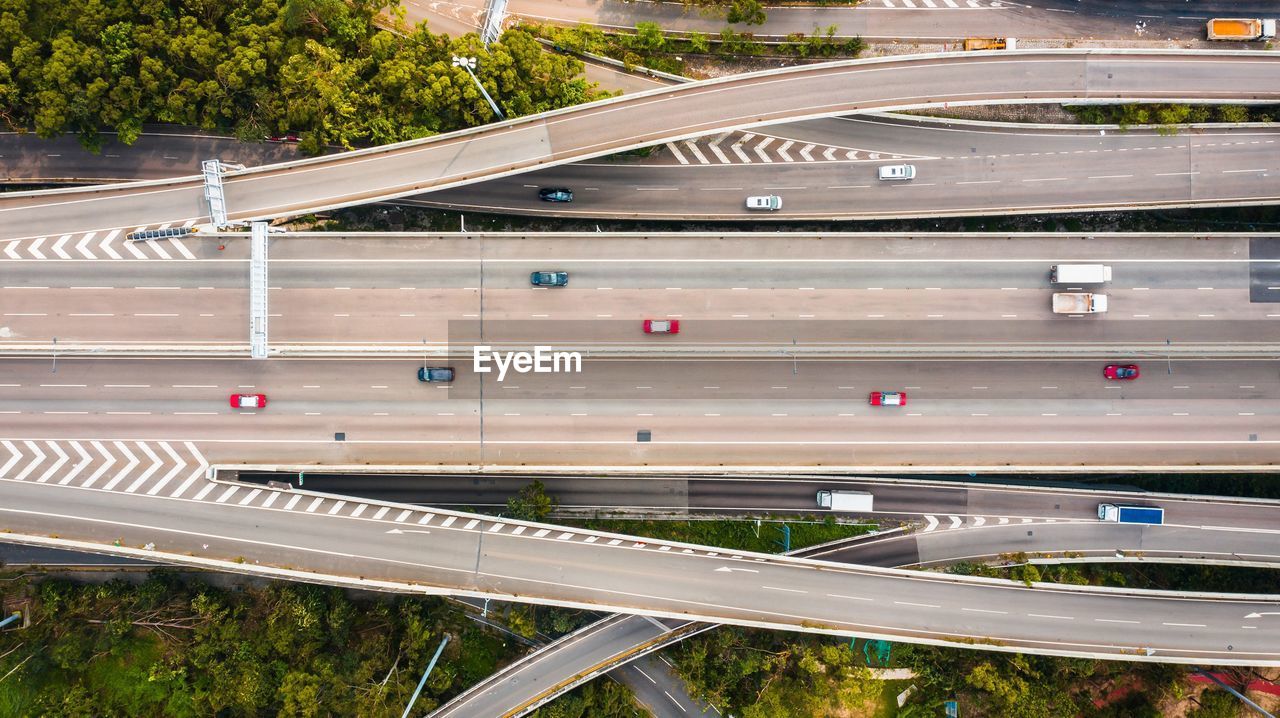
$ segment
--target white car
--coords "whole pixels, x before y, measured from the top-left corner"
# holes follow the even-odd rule
[[[746,198],[746,209],[753,210],[776,211],[782,208],[782,197],[775,195],[769,195],[767,196],[750,196]]]
[[[916,172],[914,165],[904,164],[882,166],[878,168],[878,180],[911,180],[915,178]]]

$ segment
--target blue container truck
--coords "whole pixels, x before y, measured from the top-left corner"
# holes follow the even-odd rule
[[[1164,510],[1159,507],[1130,506],[1103,503],[1098,505],[1098,518],[1103,521],[1132,524],[1162,525],[1164,521]]]

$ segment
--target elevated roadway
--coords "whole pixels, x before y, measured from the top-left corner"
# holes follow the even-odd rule
[[[794,123],[671,143],[648,158],[577,163],[402,200],[406,203],[468,211],[606,218],[663,212],[690,218],[749,218],[759,221],[821,217],[875,218],[1033,213],[1244,203],[1268,204],[1280,196],[1280,144],[1272,128],[1185,128],[1172,137],[1149,130],[1120,131],[1115,128],[1054,128],[853,117]],[[883,182],[876,179],[877,166],[910,161],[918,174],[912,182]],[[781,211],[765,213],[745,210],[745,196],[776,193],[784,199]],[[568,187],[576,191],[572,205],[550,205],[537,199],[534,187]]]
[[[98,489],[9,477],[6,470],[0,514],[7,541],[60,544],[112,553],[155,556],[158,560],[392,590],[457,593],[740,624],[1024,652],[1196,663],[1278,665],[1271,614],[1280,606],[1274,599],[1052,586],[906,572],[723,551],[552,527],[531,527],[501,519],[453,517],[441,512],[319,496],[298,501],[270,490],[228,487],[178,499],[161,494]]]
[[[469,357],[472,344],[537,344],[617,356],[789,358],[793,356],[944,357],[1271,357],[1277,346],[1272,326],[1280,317],[1280,239],[1267,235],[1104,235],[1079,237],[1048,235],[712,235],[644,234],[354,235],[318,233],[274,236],[271,247],[271,340],[281,354]],[[4,249],[5,284],[0,287],[0,350],[66,356],[139,350],[242,355],[247,344],[248,242],[241,234],[140,244],[74,234],[60,239],[11,241]],[[1101,262],[1113,266],[1113,281],[1099,289],[1112,297],[1109,313],[1091,317],[1056,316],[1050,310],[1050,293],[1094,287],[1052,286],[1048,268],[1062,262]],[[550,269],[570,272],[570,286],[559,289],[531,288],[529,272]],[[676,336],[650,337],[639,331],[644,318],[680,319],[683,330]]]
[[[784,121],[908,107],[1001,102],[1121,101],[1277,102],[1280,98],[1280,60],[1273,53],[1056,50],[958,54],[838,62],[700,82],[628,96],[418,141],[249,170],[227,176],[225,190],[231,220],[281,216],[408,196],[684,138]],[[144,225],[204,222],[207,215],[202,183],[194,178],[37,193],[10,193],[0,197],[0,218],[5,238],[56,236],[75,232],[125,230]],[[638,217],[671,217],[660,209],[630,213]],[[829,213],[814,213],[811,218],[831,218]]]

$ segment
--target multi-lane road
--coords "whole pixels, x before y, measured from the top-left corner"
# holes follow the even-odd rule
[[[159,560],[407,591],[438,591],[538,601],[773,628],[821,631],[1002,650],[1153,660],[1263,665],[1280,663],[1274,641],[1276,604],[1272,599],[1151,593],[1068,586],[1029,586],[1002,581],[847,566],[726,551],[554,527],[530,527],[503,519],[449,515],[442,511],[247,487],[209,485],[177,498],[158,492],[83,487],[7,477],[0,517],[9,540],[95,546],[106,552],[154,554]],[[57,540],[41,539],[53,530]]]
[[[461,210],[595,218],[650,217],[663,212],[691,218],[727,218],[766,220],[1005,214],[1185,206],[1266,204],[1280,198],[1280,135],[1266,128],[1199,129],[1168,136],[1149,130],[1127,132],[1103,129],[1027,127],[857,117],[795,123],[666,144],[657,155],[642,161],[583,162],[425,195],[407,202]],[[875,179],[878,166],[903,162],[914,163],[918,175],[912,182],[885,182]],[[775,193],[783,199],[782,211],[766,213],[745,210],[745,196]],[[537,200],[537,187],[566,187],[576,190],[572,205],[551,205]]]
[[[845,61],[700,82],[608,100],[422,140],[228,174],[224,189],[230,220],[281,216],[414,195],[610,154],[637,147],[785,121],[909,107],[1000,102],[1141,101],[1275,102],[1280,99],[1279,60],[1273,53],[1055,50]],[[204,222],[209,215],[201,180],[186,179],[29,193],[7,193],[0,198],[4,238],[46,237],[78,232],[125,230],[142,225]],[[634,217],[680,217],[659,203],[628,214]],[[831,212],[797,212],[796,217],[831,218]],[[741,217],[736,207],[724,217]],[[927,191],[918,196],[927,205]]]
[[[784,240],[764,237],[699,237],[279,238],[272,247],[272,344],[299,358],[266,362],[243,361],[247,322],[245,241],[213,239],[190,241],[191,260],[7,261],[1,346],[33,357],[9,360],[0,401],[33,439],[92,437],[103,416],[114,416],[116,438],[210,441],[213,461],[413,465],[791,466],[795,467],[960,466],[1271,465],[1275,455],[1274,321],[1280,320],[1275,239],[1100,236],[1092,240],[960,238],[874,241],[848,236]],[[1061,317],[1049,313],[1048,266],[1070,260],[1113,264],[1112,311],[1101,317]],[[477,375],[470,364],[471,345],[542,343],[585,354],[582,373]],[[454,364],[459,376],[452,385],[421,385],[414,375],[423,362]],[[1140,362],[1145,374],[1138,382],[1106,382],[1100,372],[1107,361]],[[531,289],[527,273],[541,268],[570,271],[568,289]],[[267,393],[269,409],[240,415],[225,403],[231,392]],[[679,336],[645,336],[640,325],[643,318],[679,318]],[[875,390],[907,391],[906,407],[869,407],[866,396]],[[223,358],[173,357],[217,350]],[[117,357],[145,351],[170,357]]]

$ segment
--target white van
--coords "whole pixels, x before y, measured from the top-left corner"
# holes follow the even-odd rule
[[[906,164],[880,166],[878,169],[878,179],[883,181],[894,180],[911,180],[915,178],[916,172],[914,165]]]
[[[768,195],[766,196],[750,196],[746,198],[746,209],[751,210],[778,211],[782,206],[782,197],[775,195]]]
[[[1063,264],[1052,266],[1050,274],[1051,282],[1057,284],[1096,284],[1110,281],[1112,277],[1112,270],[1110,266],[1098,264]]]

